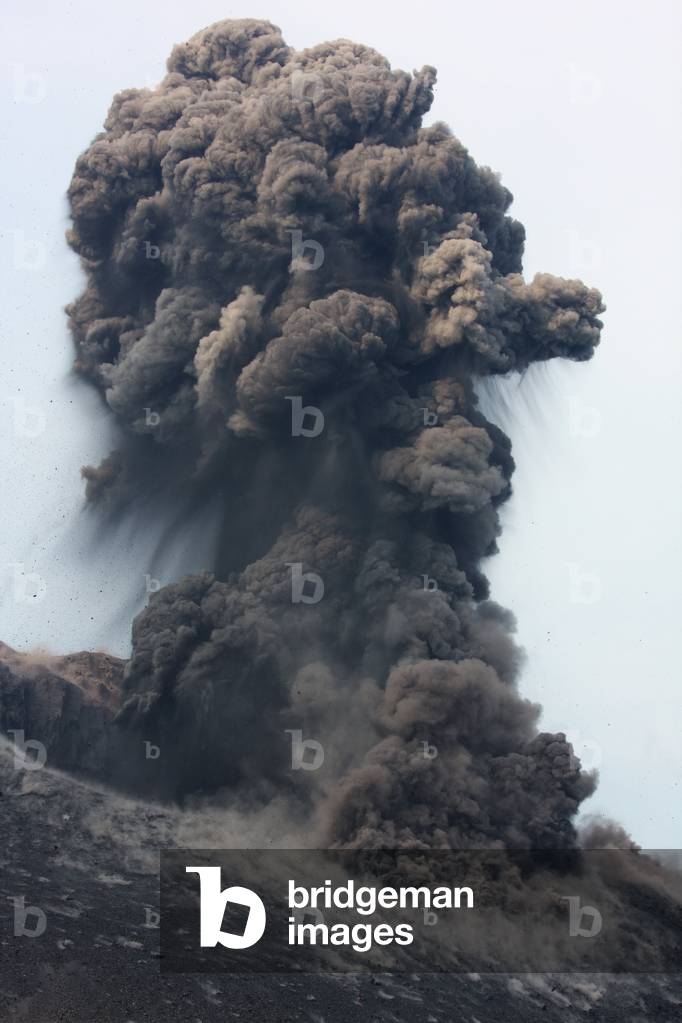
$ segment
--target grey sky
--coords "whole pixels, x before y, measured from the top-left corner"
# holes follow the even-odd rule
[[[43,0],[4,14],[3,121],[7,123],[0,176],[5,202],[1,225],[5,370],[0,398],[5,427],[0,435],[4,514],[0,545],[0,638],[21,649],[40,644],[61,652],[90,645],[125,653],[131,616],[145,599],[145,573],[164,582],[210,559],[211,531],[208,524],[155,560],[155,538],[125,529],[104,537],[95,518],[83,513],[79,466],[107,454],[114,429],[92,392],[68,378],[71,350],[62,308],[81,288],[77,261],[64,245],[65,192],[76,157],[99,128],[115,90],[157,82],[172,44],[221,17],[265,17],[280,25],[288,44],[300,47],[343,35],[374,46],[401,68],[434,64],[440,73],[430,120],[445,119],[478,161],[499,170],[516,197],[512,212],[527,226],[526,275],[543,269],[601,287],[608,305],[604,342],[592,364],[536,366],[523,380],[503,381],[485,392],[486,409],[512,437],[517,465],[514,494],[505,511],[501,553],[487,565],[495,598],[515,611],[528,659],[522,682],[523,694],[544,704],[544,728],[567,731],[589,765],[599,765],[602,785],[588,808],[615,816],[647,847],[682,846],[678,620],[680,613],[680,337],[680,33],[682,10],[676,2],[548,4],[544,1],[474,5],[323,4],[293,0],[254,4],[124,0],[108,8],[81,1],[56,5]]]

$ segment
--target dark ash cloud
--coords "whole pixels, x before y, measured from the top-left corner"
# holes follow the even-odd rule
[[[521,661],[511,616],[491,602],[478,562],[496,549],[499,504],[510,495],[513,466],[509,441],[478,409],[473,381],[556,357],[587,360],[599,341],[601,296],[580,282],[539,274],[529,283],[521,276],[524,230],[507,212],[513,197],[490,169],[478,166],[444,124],[421,126],[433,98],[436,71],[397,72],[375,50],[342,40],[295,53],[268,22],[221,21],[172,50],[165,79],[154,89],[130,89],[116,96],[102,131],[77,162],[69,193],[73,226],[68,238],[87,272],[87,290],[68,309],[80,373],[98,389],[122,427],[122,449],[85,474],[91,501],[131,501],[160,483],[173,495],[223,495],[223,526],[215,573],[187,578],[156,593],[135,622],[120,725],[162,745],[165,785],[177,796],[224,789],[261,800],[283,795],[320,840],[341,845],[572,846],[576,839],[572,820],[595,781],[581,772],[563,735],[537,734],[538,709],[520,698],[515,685]],[[316,771],[292,770],[292,731],[323,748],[325,761]],[[308,573],[315,595],[293,602],[296,583]],[[313,410],[294,433],[295,406]]]

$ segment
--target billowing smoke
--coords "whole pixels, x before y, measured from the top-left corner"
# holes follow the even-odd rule
[[[599,340],[601,296],[578,281],[539,274],[528,284],[521,275],[524,228],[506,213],[513,197],[490,169],[478,167],[444,123],[421,126],[433,98],[434,68],[407,75],[371,49],[343,40],[295,53],[267,21],[219,22],[174,49],[159,87],[127,90],[115,98],[102,132],[79,159],[69,191],[73,225],[69,238],[87,273],[87,290],[69,309],[79,371],[97,387],[122,426],[123,445],[98,468],[84,469],[90,499],[115,507],[160,489],[171,499],[222,500],[224,515],[215,573],[192,576],[159,591],[135,621],[121,726],[161,746],[165,794],[221,792],[258,805],[285,796],[294,816],[325,842],[342,845],[571,846],[578,804],[594,789],[562,735],[537,734],[538,708],[521,699],[515,687],[522,657],[513,639],[514,617],[491,601],[479,562],[496,549],[499,505],[510,496],[510,441],[477,408],[474,381],[555,357],[588,360]]]

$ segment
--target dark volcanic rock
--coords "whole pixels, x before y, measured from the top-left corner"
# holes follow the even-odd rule
[[[52,766],[100,777],[107,773],[112,753],[112,723],[119,706],[121,681],[125,661],[107,654],[84,652],[58,657],[44,654],[20,653],[0,642],[0,730],[5,733],[23,731],[25,740],[39,741],[45,747],[48,761]]]
[[[4,731],[18,729],[45,745],[49,761],[43,770],[25,769],[10,746],[0,739],[0,1022],[95,1023],[250,1020],[254,1023],[304,1021],[311,1023],[399,1023],[418,1019],[430,1023],[577,1023],[584,1020],[675,1023],[682,1005],[682,980],[678,976],[534,975],[294,975],[161,975],[157,929],[149,924],[149,913],[158,910],[158,856],[160,849],[198,844],[219,847],[229,844],[219,805],[204,804],[189,809],[131,800],[99,785],[50,769],[57,767],[105,778],[111,758],[120,755],[115,721],[124,662],[107,655],[82,653],[63,657],[23,655],[0,645],[0,725]],[[12,903],[17,899],[46,913],[45,934],[35,937],[14,933]],[[655,906],[649,910],[655,928]]]
[[[160,974],[159,932],[146,912],[158,910],[157,851],[201,833],[200,816],[131,800],[47,768],[35,772],[15,768],[12,750],[0,739],[0,978],[0,1022],[7,1023],[203,1023],[494,1023],[674,1022],[680,1019],[682,980],[676,976],[536,975],[272,975]],[[12,901],[18,899],[45,912],[46,928],[40,936],[14,935]]]

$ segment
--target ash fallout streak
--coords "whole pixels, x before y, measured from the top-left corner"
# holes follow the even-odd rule
[[[97,468],[86,467],[87,494],[106,522],[126,504],[159,493],[179,505],[221,500],[222,527],[215,573],[190,576],[155,593],[133,624],[133,651],[125,672],[120,734],[160,744],[164,770],[128,764],[125,783],[162,797],[215,793],[252,807],[283,799],[312,844],[345,846],[574,847],[573,819],[595,780],[581,771],[563,735],[537,734],[538,708],[521,699],[515,686],[521,662],[511,614],[491,601],[479,561],[496,549],[499,505],[509,497],[513,466],[509,440],[478,409],[473,382],[555,357],[588,360],[599,340],[601,295],[580,282],[542,274],[526,283],[521,275],[524,228],[506,213],[513,197],[490,169],[478,167],[445,124],[421,125],[433,99],[434,68],[406,74],[366,47],[342,39],[296,53],[267,21],[218,22],[172,50],[165,79],[154,89],[129,89],[115,97],[103,130],[79,159],[68,193],[73,224],[68,241],[81,258],[88,286],[68,309],[80,373],[97,388],[122,427],[122,445]],[[291,730],[322,744],[325,762],[315,771],[291,770]],[[316,436],[292,436],[293,399],[322,411],[325,428]],[[324,597],[316,603],[291,602],[294,566],[323,580]]]

